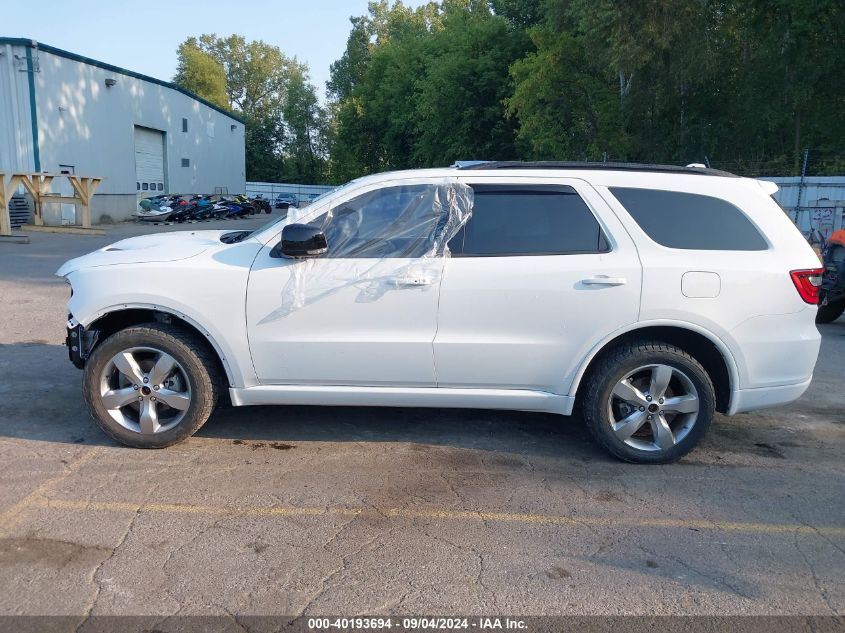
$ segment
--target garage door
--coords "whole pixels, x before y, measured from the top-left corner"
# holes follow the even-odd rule
[[[154,192],[163,192],[165,187],[164,136],[164,132],[136,126],[134,130],[136,182],[137,192],[143,196],[150,195]]]

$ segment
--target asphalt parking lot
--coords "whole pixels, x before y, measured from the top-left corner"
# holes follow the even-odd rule
[[[116,224],[105,237],[33,234],[29,245],[0,244],[0,294],[4,315],[0,336],[0,614],[122,614],[168,616],[178,614],[845,614],[845,318],[821,328],[824,340],[816,377],[806,396],[789,407],[718,419],[703,446],[678,464],[662,467],[633,466],[613,461],[591,443],[577,418],[495,411],[294,407],[239,408],[220,411],[192,440],[163,451],[143,451],[117,447],[98,430],[83,408],[80,372],[69,363],[63,344],[67,285],[51,275],[64,260],[149,228]],[[267,221],[264,217],[219,225],[239,229]]]

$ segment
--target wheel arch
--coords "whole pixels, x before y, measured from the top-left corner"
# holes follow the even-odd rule
[[[660,340],[681,348],[701,363],[713,382],[716,393],[716,410],[722,413],[729,413],[733,392],[738,389],[739,375],[735,357],[723,341],[711,332],[694,324],[661,321],[648,323],[639,323],[622,332],[617,331],[596,345],[581,364],[572,383],[569,395],[575,397],[576,407],[580,401],[585,383],[584,378],[601,357],[619,344],[640,339]]]
[[[217,369],[226,379],[229,386],[237,385],[229,359],[220,345],[206,328],[189,316],[163,306],[146,304],[124,304],[105,310],[100,313],[89,323],[84,328],[88,331],[94,331],[98,333],[95,344],[88,351],[89,356],[98,344],[112,334],[122,329],[143,323],[157,322],[175,325],[193,333],[206,342],[213,352],[218,364]]]

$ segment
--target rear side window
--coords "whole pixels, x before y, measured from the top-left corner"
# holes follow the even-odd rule
[[[608,244],[594,215],[573,188],[559,185],[541,186],[485,185],[472,185],[474,192],[473,212],[468,222],[449,243],[449,249],[454,257],[516,256],[529,255],[557,255],[605,252],[609,250]]]
[[[768,245],[757,229],[740,209],[724,200],[709,196],[680,192],[634,188],[610,188],[611,193],[615,196],[646,234],[657,243],[667,247],[679,249],[748,251],[766,250]]]

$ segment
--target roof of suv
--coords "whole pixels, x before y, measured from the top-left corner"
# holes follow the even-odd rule
[[[615,162],[576,162],[554,161],[460,161],[454,165],[458,170],[496,170],[500,169],[519,170],[595,170],[618,171],[630,171],[691,174],[728,177],[739,177],[734,174],[725,171],[691,165],[684,166]]]

